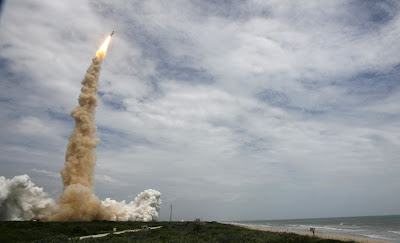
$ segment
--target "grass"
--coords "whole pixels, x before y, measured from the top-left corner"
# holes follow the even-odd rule
[[[153,222],[149,223],[135,222],[116,222],[104,221],[82,222],[0,222],[0,242],[71,242],[70,238],[81,236],[111,232],[114,227],[119,231],[129,229],[136,229],[145,223],[149,226],[163,226],[163,228],[154,230],[128,233],[117,235],[111,235],[101,238],[82,240],[78,242],[183,242],[188,243],[192,242],[209,243],[216,242],[220,243],[251,242],[300,242],[338,243],[344,241],[326,239],[322,239],[314,237],[282,232],[267,232],[259,231],[213,222]],[[72,240],[73,242],[78,240]]]

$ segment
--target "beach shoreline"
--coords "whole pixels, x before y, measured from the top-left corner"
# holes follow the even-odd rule
[[[389,243],[391,242],[372,239],[362,238],[343,236],[337,235],[325,234],[317,233],[316,231],[315,236],[316,237],[324,239],[328,239],[344,241],[352,241],[360,243]],[[272,232],[279,233],[292,233],[305,236],[311,236],[312,238],[313,234],[312,233],[300,232],[293,231],[268,228],[262,227],[239,224],[222,222],[218,222],[222,224],[227,224],[235,226],[253,230]]]

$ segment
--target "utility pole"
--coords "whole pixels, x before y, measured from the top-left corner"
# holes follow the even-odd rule
[[[172,203],[171,205],[170,218],[170,223],[172,220]]]

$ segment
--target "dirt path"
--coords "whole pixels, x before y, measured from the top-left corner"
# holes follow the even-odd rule
[[[129,230],[125,230],[117,232],[108,233],[98,234],[94,235],[82,236],[78,238],[79,240],[91,238],[98,238],[107,236],[111,234],[112,234],[116,235],[125,233],[130,232],[138,232],[143,230],[141,229],[133,229]],[[155,227],[150,227],[149,226],[150,230],[162,228],[162,226],[159,226]]]

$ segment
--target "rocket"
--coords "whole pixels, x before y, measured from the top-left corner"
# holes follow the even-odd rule
[[[114,29],[110,35],[112,37],[114,33]]]

